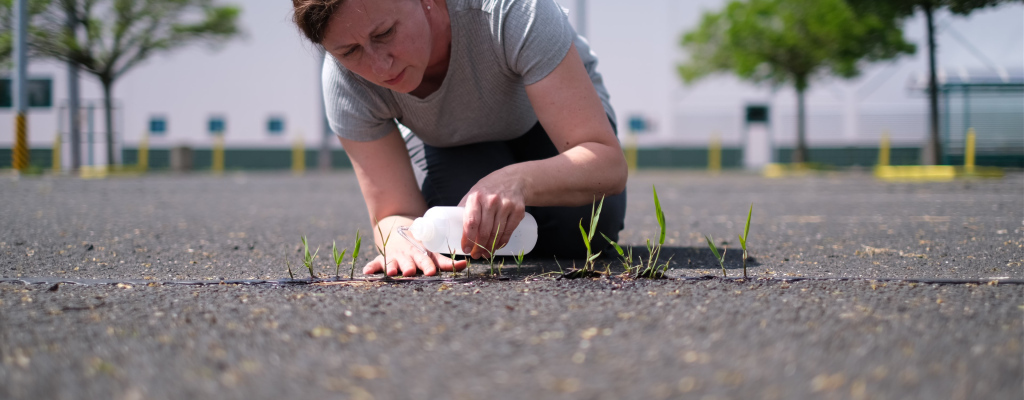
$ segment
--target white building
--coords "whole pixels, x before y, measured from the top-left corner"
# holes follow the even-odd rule
[[[186,145],[202,149],[212,144],[208,129],[211,118],[222,118],[226,125],[225,141],[228,148],[286,148],[299,137],[311,148],[318,146],[323,128],[319,86],[320,59],[314,47],[304,41],[290,21],[291,11],[289,2],[245,1],[241,21],[246,37],[229,43],[218,51],[197,47],[155,56],[117,81],[114,91],[119,110],[115,123],[123,144],[133,148],[150,128],[153,120],[164,120],[167,132],[150,138],[152,148]],[[623,132],[631,115],[644,116],[653,130],[639,138],[642,146],[703,147],[716,131],[726,146],[739,146],[743,129],[743,107],[750,103],[763,103],[771,106],[772,131],[777,146],[791,147],[795,137],[795,97],[791,88],[772,89],[752,86],[725,75],[685,87],[675,75],[675,64],[684,58],[677,45],[680,34],[696,25],[703,10],[721,9],[726,0],[636,0],[632,1],[588,0],[588,39],[596,52]],[[904,36],[918,44],[918,54],[868,67],[860,78],[848,81],[825,79],[814,82],[808,94],[808,144],[813,147],[876,146],[882,131],[889,131],[895,145],[918,146],[924,142],[927,129],[927,101],[921,90],[910,90],[910,82],[927,72],[923,16],[908,20]],[[979,11],[966,18],[939,12],[937,20],[940,65],[945,74],[960,74],[969,70],[1018,70],[1024,68],[1024,6],[1015,4]],[[30,147],[49,148],[58,132],[68,130],[61,110],[66,101],[66,73],[63,63],[36,59],[29,65],[30,76],[53,79],[53,108],[30,110]],[[101,90],[92,77],[82,73],[83,102],[95,104],[95,161],[103,160]],[[0,148],[12,147],[14,118],[10,108],[0,109]],[[279,135],[271,132],[272,119],[283,123]],[[561,1],[570,12],[577,1]]]

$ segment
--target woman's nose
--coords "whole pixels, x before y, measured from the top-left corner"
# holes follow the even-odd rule
[[[384,49],[374,49],[371,62],[373,71],[377,76],[385,78],[390,78],[388,75],[394,58]]]

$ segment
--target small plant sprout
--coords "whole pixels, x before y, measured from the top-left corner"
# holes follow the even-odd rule
[[[713,254],[720,265],[721,269],[722,269],[723,277],[727,277],[727,273],[724,264],[725,254],[728,248],[724,248],[720,255],[717,248],[714,243],[713,238],[707,235],[705,237],[708,245]]]
[[[474,242],[476,246],[481,248],[483,251],[487,252],[487,257],[489,261],[489,271],[492,276],[495,275],[494,264],[494,254],[496,250],[501,249],[496,246],[498,238],[500,235],[500,223],[497,223],[495,235],[491,245],[489,249],[481,244]],[[500,266],[497,274],[500,275]]]
[[[743,251],[742,258],[744,278],[747,279],[747,271],[746,264],[748,256],[747,243],[747,239],[749,234],[750,224],[752,213],[752,204],[751,204],[745,226],[743,235],[738,237]]]
[[[290,279],[294,280],[295,279],[291,269],[290,266],[290,261],[286,259],[286,263],[287,271],[289,275]]]
[[[517,265],[517,272],[519,272],[521,268],[522,262],[523,264],[525,254],[525,250],[521,250],[520,253],[514,256],[514,259]]]
[[[339,254],[336,244],[336,242],[332,242],[332,256],[336,264],[336,276],[341,276],[339,275],[340,269],[340,265],[342,262],[347,251],[347,249],[342,250]]]
[[[456,260],[456,252],[449,246],[448,246],[450,261],[451,259],[452,271],[453,275],[452,276],[453,278],[457,277],[458,272],[455,266]]]
[[[357,229],[355,243],[353,251],[351,254],[351,264],[350,279],[354,279],[354,274],[356,262],[361,246],[361,233],[359,229]]]
[[[586,260],[582,269],[586,272],[592,272],[594,269],[594,260],[600,256],[601,252],[593,253],[592,244],[593,238],[596,231],[601,211],[603,207],[604,196],[603,195],[599,203],[595,200],[592,204],[589,233],[584,227],[582,223],[582,219],[580,220],[579,227],[587,252]]]
[[[394,229],[389,229],[389,234],[385,237],[380,227],[380,222],[375,220],[375,225],[382,242],[380,246],[376,246],[378,251],[383,258],[383,267],[385,271],[385,275],[386,277],[387,265],[387,260],[386,247],[390,239],[391,233]],[[391,227],[393,228],[394,223]]]
[[[316,250],[312,255],[309,251],[308,244],[307,240],[305,236],[301,236],[301,240],[303,244],[304,248],[304,257],[303,262],[309,271],[312,279],[317,279],[313,267],[313,262],[319,251],[319,246]]]

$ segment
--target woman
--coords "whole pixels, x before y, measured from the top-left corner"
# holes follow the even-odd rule
[[[476,259],[487,254],[473,243],[506,243],[528,210],[538,221],[538,243],[531,255],[582,256],[585,252],[578,226],[581,219],[589,219],[592,201],[606,196],[598,230],[615,240],[623,226],[627,169],[614,129],[614,114],[588,45],[574,32],[564,12],[551,0],[293,0],[294,20],[304,35],[328,53],[322,74],[328,119],[352,162],[372,221],[386,237],[434,206],[465,206],[462,249]],[[421,251],[413,242],[389,240],[386,258],[379,256],[364,267],[363,273],[411,276],[465,268],[465,260],[453,264],[443,255]],[[425,178],[419,187],[406,145],[397,124],[407,126],[424,144]],[[382,239],[375,228],[375,240],[380,247]],[[606,246],[603,239],[596,239],[598,248]]]

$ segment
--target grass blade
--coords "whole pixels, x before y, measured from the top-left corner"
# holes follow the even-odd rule
[[[621,256],[625,256],[624,252],[620,245],[618,244],[614,241],[609,238],[602,232],[601,234],[604,238],[607,241],[611,244],[617,253]]]
[[[660,229],[659,242],[658,240],[659,245],[663,245],[665,241],[666,233],[666,225],[665,216],[663,211],[660,205],[660,202],[656,191],[656,187],[652,185],[652,189],[656,211],[656,215],[657,219]]]
[[[749,233],[752,211],[753,204],[751,204],[748,214],[743,235],[741,239],[741,244],[743,247],[744,251],[746,251],[746,241],[748,237]]]
[[[706,240],[709,247],[712,252],[717,260],[721,260],[721,257],[717,248],[713,243],[713,239],[710,235],[706,235]]]

